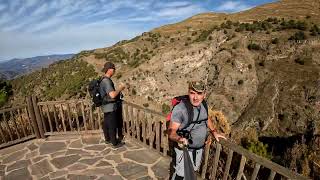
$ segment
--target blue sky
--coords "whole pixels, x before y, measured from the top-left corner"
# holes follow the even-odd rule
[[[169,0],[76,0],[0,0],[0,60],[7,60],[13,58],[24,58],[42,55],[70,53],[77,53],[82,50],[86,50],[110,46],[120,40],[130,39],[142,33],[165,24],[178,22],[199,13],[208,12],[236,12],[248,9],[263,4],[271,2],[276,0]]]

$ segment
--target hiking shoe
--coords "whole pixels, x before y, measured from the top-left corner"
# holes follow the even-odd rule
[[[125,142],[119,139],[117,139],[117,144],[120,143],[125,144]]]
[[[118,139],[120,141],[124,141],[125,140],[125,136],[119,136]]]
[[[120,142],[116,144],[112,146],[112,147],[116,149],[121,147],[126,143]]]

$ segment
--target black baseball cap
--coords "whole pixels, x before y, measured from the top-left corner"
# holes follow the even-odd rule
[[[115,65],[111,62],[106,62],[104,65],[103,70],[102,68],[102,72],[104,72],[104,73],[109,69],[115,69]]]

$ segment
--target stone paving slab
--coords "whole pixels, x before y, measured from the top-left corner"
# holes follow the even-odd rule
[[[60,136],[56,139],[52,136],[46,139],[37,140],[33,140],[0,150],[0,180],[26,180],[30,179],[53,180],[67,179],[76,180],[129,180],[168,179],[170,159],[162,156],[156,152],[149,149],[149,148],[129,139],[125,140],[126,144],[122,148],[115,149],[109,144],[105,144],[101,134],[97,135],[93,135],[66,137]]]

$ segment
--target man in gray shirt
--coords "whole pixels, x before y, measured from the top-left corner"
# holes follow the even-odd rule
[[[104,113],[103,131],[104,133],[106,143],[112,143],[113,147],[117,148],[125,144],[121,140],[123,139],[122,128],[123,119],[122,118],[122,108],[121,91],[125,89],[125,85],[120,85],[116,90],[113,82],[111,79],[115,72],[115,65],[110,62],[106,62],[102,71],[105,73],[102,80],[100,84],[100,93],[103,98],[102,110]],[[117,137],[118,134],[118,139]]]
[[[173,108],[169,128],[169,139],[179,144],[174,147],[174,152],[173,159],[175,171],[172,176],[172,180],[180,180],[184,179],[184,165],[182,146],[187,146],[190,157],[193,163],[194,170],[196,171],[199,169],[201,162],[203,150],[207,136],[207,126],[211,132],[214,136],[217,141],[219,141],[219,138],[226,138],[222,135],[217,133],[213,126],[212,121],[208,119],[208,114],[206,104],[204,104],[204,100],[206,95],[206,89],[204,81],[193,81],[189,83],[188,95],[186,100],[183,100]],[[193,110],[193,115],[191,123],[189,123],[189,115],[188,108]]]

